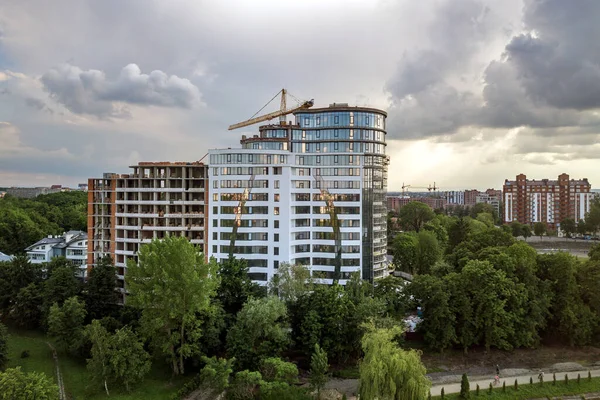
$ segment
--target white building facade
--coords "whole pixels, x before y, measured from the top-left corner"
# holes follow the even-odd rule
[[[333,104],[328,108],[312,109],[295,112],[295,124],[268,125],[260,127],[260,134],[250,138],[242,137],[242,148],[213,150],[209,151],[209,188],[210,192],[208,254],[222,261],[230,255],[248,260],[250,277],[263,286],[275,275],[281,262],[302,264],[309,267],[314,277],[325,283],[332,283],[336,278],[344,285],[352,273],[359,272],[363,279],[371,280],[385,275],[386,267],[386,214],[387,168],[390,159],[385,155],[385,112],[369,108],[350,107],[346,104]],[[327,199],[333,202],[339,225],[339,234],[332,226]],[[336,272],[336,257],[341,253],[341,268]]]
[[[49,236],[37,242],[26,249],[27,255],[31,263],[39,264],[49,262],[54,258],[62,256],[66,258],[79,268],[79,275],[82,279],[86,277],[87,263],[86,264],[88,239],[86,232],[76,231],[70,231],[61,235]]]

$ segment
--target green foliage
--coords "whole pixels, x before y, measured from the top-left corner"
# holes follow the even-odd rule
[[[384,278],[376,280],[374,284],[374,292],[373,294],[375,298],[380,300],[384,303],[386,315],[398,318],[402,317],[405,313],[408,307],[408,300],[404,290],[404,281],[401,279],[390,275]]]
[[[426,370],[420,359],[419,353],[414,350],[405,351],[395,344],[395,337],[401,334],[401,330],[397,327],[392,329],[377,329],[370,323],[362,339],[364,358],[360,365],[360,384],[359,389],[360,397],[365,399],[386,398],[401,400],[414,400],[425,399],[432,383],[425,376]]]
[[[220,279],[220,283],[217,292],[217,298],[222,305],[225,312],[228,316],[228,323],[231,324],[235,320],[235,316],[250,297],[261,297],[261,288],[249,278],[248,271],[248,266],[246,260],[231,257],[219,263],[218,275]]]
[[[14,299],[14,302],[10,314],[12,319],[21,327],[31,329],[37,327],[40,323],[43,313],[43,307],[42,284],[30,283],[30,284],[20,289]]]
[[[298,264],[293,265],[288,263],[281,263],[276,274],[269,283],[269,292],[273,295],[275,295],[287,303],[295,301],[303,295],[311,291],[314,285],[313,279],[309,270],[306,266]]]
[[[514,386],[514,390],[517,391],[518,391],[518,381],[519,380],[515,379]],[[533,381],[531,377],[530,382],[530,384],[533,384]]]
[[[130,294],[127,302],[143,310],[140,328],[146,338],[150,339],[155,350],[164,356],[171,365],[174,374],[184,374],[184,360],[198,353],[200,349],[198,341],[201,335],[201,322],[197,317],[197,313],[207,310],[218,283],[216,262],[213,258],[206,264],[203,256],[186,238],[169,236],[162,240],[155,240],[141,247],[138,253],[139,264],[132,260],[128,263],[128,287]]]
[[[229,380],[233,370],[233,364],[236,359],[228,359],[212,357],[210,358],[203,356],[202,361],[206,364],[200,372],[200,379],[203,386],[211,390],[215,393],[220,393],[229,386]]]
[[[565,374],[565,378],[564,380],[566,385],[568,385],[569,381],[568,374]]]
[[[479,384],[476,384],[476,396],[479,396],[480,394],[480,388]]]
[[[400,233],[393,239],[394,263],[397,269],[409,273],[415,273],[417,268],[418,240],[417,236],[413,233]]]
[[[547,227],[545,223],[541,222],[536,222],[533,226],[533,230],[536,236],[539,236],[540,238],[546,233]]]
[[[440,395],[441,393],[441,399],[444,399],[445,397],[445,392],[444,387],[442,387],[441,391]]]
[[[262,379],[260,372],[252,372],[248,370],[242,370],[244,371],[237,372],[230,387],[227,392],[227,400],[248,400],[253,399],[258,392],[258,389]]]
[[[493,391],[493,388],[492,383],[489,383],[488,394],[491,395]]]
[[[227,334],[227,350],[229,355],[235,357],[238,369],[245,368],[256,369],[263,358],[271,356],[278,356],[290,343],[287,327],[287,310],[285,304],[276,297],[271,297],[256,299],[249,299],[237,316],[236,322]]]
[[[461,387],[460,391],[459,396],[458,398],[462,400],[467,400],[471,398],[470,395],[470,386],[468,378],[466,373],[465,372],[462,376],[461,381]]]
[[[310,381],[311,387],[317,391],[317,399],[321,398],[320,397],[320,391],[324,386],[327,380],[327,372],[329,367],[327,353],[323,350],[322,350],[318,344],[315,344],[315,348],[311,358]]]
[[[282,382],[290,384],[296,383],[298,379],[298,369],[296,365],[292,363],[284,361],[279,358],[273,357],[262,359],[260,366],[260,371],[264,380],[268,382]]]
[[[262,400],[312,400],[313,398],[307,391],[306,389],[280,382],[266,382],[262,381],[260,384],[260,389],[258,398]]]
[[[59,400],[58,387],[52,383],[52,379],[41,373],[33,372],[25,374],[21,371],[20,366],[16,368],[12,368],[0,373],[0,400],[28,400],[32,399],[41,400]]]
[[[9,254],[20,254],[29,246],[48,235],[57,235],[70,230],[86,230],[87,218],[87,193],[73,191],[39,196],[33,199],[22,199],[6,196],[0,203],[0,251]]]
[[[142,343],[134,332],[128,327],[116,330],[114,334],[110,335],[97,319],[85,328],[85,336],[92,343],[91,358],[87,360],[87,367],[94,381],[102,384],[109,396],[108,382],[116,382],[123,385],[129,393],[132,384],[140,382],[149,371],[151,366],[150,357],[144,348]]]
[[[502,390],[503,393],[507,392],[506,391],[506,381],[503,381]]]
[[[460,244],[467,239],[472,230],[471,226],[466,218],[460,218],[453,221],[448,228],[449,244],[448,250],[452,251]]]
[[[577,379],[577,383],[579,386],[581,382],[581,378],[580,374],[578,374]]]
[[[44,282],[43,295],[43,309],[46,314],[50,307],[55,303],[61,306],[66,300],[79,294],[81,288],[79,280],[75,277],[76,269],[65,257],[56,257],[49,265],[49,278]]]
[[[74,354],[78,352],[83,343],[83,328],[86,312],[84,303],[79,301],[77,297],[71,297],[66,300],[61,307],[55,302],[50,309],[48,319],[49,335],[55,339],[59,347]]]
[[[417,272],[420,274],[428,274],[433,266],[440,260],[442,252],[438,242],[434,233],[426,230],[421,230],[417,235]]]
[[[557,374],[553,373],[553,385],[556,385],[556,375]]]
[[[488,227],[493,227],[494,225],[494,219],[493,214],[486,212],[482,212],[478,214],[477,214],[475,218],[478,221],[483,223]],[[478,203],[481,204],[486,204],[484,203]]]
[[[0,322],[0,372],[6,368],[8,361],[8,344],[9,336],[8,331],[5,325]]]
[[[429,222],[431,220],[435,218],[435,214],[431,208],[426,204],[416,201],[412,201],[401,208],[399,212],[399,221],[402,227],[406,230],[412,230],[419,232],[425,223]]]
[[[112,314],[115,310],[118,299],[118,295],[115,289],[117,285],[116,270],[112,262],[111,256],[104,256],[90,272],[85,287],[85,296],[86,308],[91,319],[99,319]]]
[[[11,261],[0,263],[0,311],[4,314],[9,314],[14,306],[15,300],[20,290],[30,284],[39,284],[42,280],[42,272],[40,264],[31,264],[26,256],[21,255],[13,258]]]
[[[600,243],[591,247],[588,253],[588,257],[590,261],[600,261]]]
[[[577,225],[574,219],[570,218],[566,218],[561,221],[560,226],[561,230],[565,233],[567,237],[572,237],[572,236],[577,230]]]

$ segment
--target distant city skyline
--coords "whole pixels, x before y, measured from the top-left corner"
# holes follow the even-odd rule
[[[302,100],[315,99],[315,108],[339,101],[388,111],[387,152],[391,159],[388,189],[401,189],[402,182],[420,186],[436,182],[442,190],[500,187],[505,179],[523,173],[533,177],[556,176],[564,172],[575,177],[587,177],[593,186],[600,181],[600,69],[589,67],[600,64],[600,24],[600,2],[581,2],[529,0],[441,0],[436,2],[349,0],[286,2],[270,0],[214,2],[178,1],[152,1],[34,0],[3,3],[0,19],[0,186],[76,185],[93,176],[142,161],[199,161],[210,149],[238,147],[240,134],[257,135],[257,127],[249,127],[235,133],[227,132],[227,125],[249,118],[283,87]],[[289,29],[293,20],[299,29]]]

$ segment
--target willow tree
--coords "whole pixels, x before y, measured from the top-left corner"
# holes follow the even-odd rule
[[[362,339],[362,347],[365,355],[360,365],[360,384],[359,391],[361,400],[423,400],[427,398],[431,383],[426,377],[426,369],[420,358],[420,353],[414,350],[403,350],[397,345],[395,338],[402,333],[398,326],[390,329],[376,329],[371,323],[364,326],[367,330]]]
[[[164,355],[170,364],[175,375],[184,373],[184,360],[200,352],[201,323],[196,314],[205,311],[209,308],[211,299],[218,285],[217,271],[218,267],[216,261],[212,258],[207,264],[203,254],[185,238],[169,236],[163,240],[154,239],[151,243],[141,246],[138,256],[139,263],[129,260],[126,278],[129,292],[128,303],[142,309],[141,328],[143,333],[151,342],[154,348]]]

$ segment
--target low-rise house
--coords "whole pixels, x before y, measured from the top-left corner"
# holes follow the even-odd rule
[[[5,254],[1,252],[0,253],[0,262],[7,261],[11,261],[13,257]]]
[[[85,278],[87,267],[86,263],[87,253],[87,233],[80,231],[70,231],[61,235],[53,236],[51,235],[41,240],[26,248],[27,256],[32,263],[42,263],[49,262],[52,258],[57,257],[64,256],[80,269],[80,278]]]

